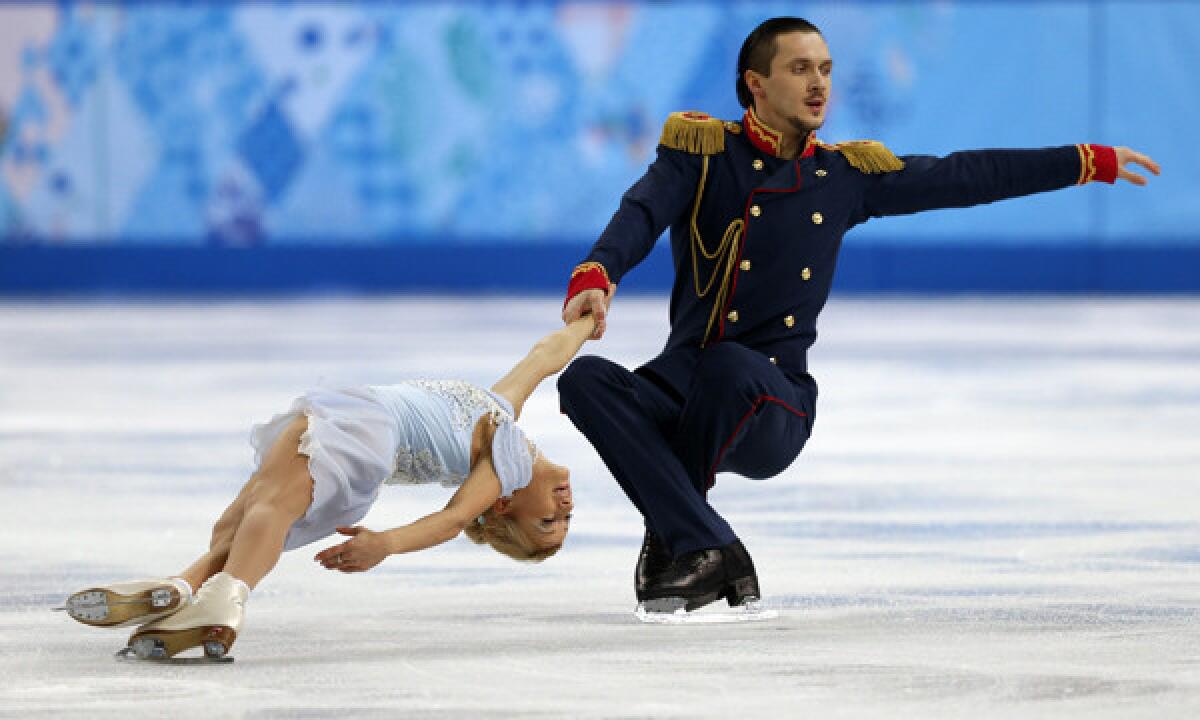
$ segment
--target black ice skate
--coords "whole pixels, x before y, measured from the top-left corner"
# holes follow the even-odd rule
[[[751,558],[739,540],[724,547],[691,552],[679,558],[666,570],[646,587],[636,613],[643,622],[677,623],[684,622],[732,622],[762,619],[778,616],[774,611],[763,610],[759,604],[761,596],[758,581]],[[695,611],[722,598],[726,599],[730,607],[738,609],[737,613],[692,615]]]
[[[639,554],[635,571],[635,593],[639,603],[645,601],[647,589],[658,581],[659,577],[671,567],[672,557],[669,551],[659,538],[648,529],[645,532],[643,544]]]

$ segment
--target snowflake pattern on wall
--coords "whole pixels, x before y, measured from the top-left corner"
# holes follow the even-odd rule
[[[738,120],[731,68],[745,33],[767,16],[797,12],[794,2],[722,3],[417,3],[29,3],[0,8],[0,242],[205,244],[471,242],[588,242],[602,230],[624,191],[652,159],[661,121],[673,110],[694,109]],[[942,154],[963,147],[1118,140],[1088,137],[1095,124],[1088,101],[1087,4],[1059,4],[1036,10],[1047,22],[1027,23],[1028,8],[961,2],[852,2],[801,7],[820,23],[837,59],[836,84],[824,140],[877,137],[898,151]],[[973,212],[890,221],[883,232],[950,238],[995,226],[1011,237],[1088,234],[1098,201],[1082,192],[1034,200],[1038,213],[1008,203]],[[1016,32],[1028,32],[1055,60],[1042,63],[1028,103],[1052,102],[1059,111],[1013,123],[1005,64],[974,62],[973,54]],[[1191,228],[1196,210],[1182,201],[1174,211],[1157,214]],[[944,99],[974,92],[969,111],[947,114]],[[1057,51],[1064,42],[1079,52]]]

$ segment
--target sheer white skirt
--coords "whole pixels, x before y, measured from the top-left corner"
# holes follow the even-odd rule
[[[298,452],[308,457],[308,465],[313,484],[312,503],[304,515],[293,524],[285,540],[284,550],[292,550],[334,534],[337,527],[354,525],[365,516],[377,497],[381,484],[392,474],[397,444],[397,427],[393,417],[367,388],[313,390],[295,400],[287,413],[276,415],[269,422],[253,426],[250,441],[255,450],[255,467],[259,467],[268,450],[293,420],[302,415],[308,417],[308,427],[301,437]]]

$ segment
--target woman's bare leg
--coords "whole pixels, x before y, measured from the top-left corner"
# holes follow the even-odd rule
[[[257,472],[243,487],[236,498],[226,509],[213,527],[209,550],[184,571],[175,576],[184,579],[195,590],[209,578],[222,570],[229,554],[235,532],[243,517],[247,497],[258,476]]]
[[[308,473],[307,458],[298,453],[300,437],[307,427],[307,418],[301,417],[293,421],[270,448],[261,466],[222,514],[213,529],[209,550],[179,575],[195,589],[223,569],[253,587],[274,567],[282,550],[283,542],[292,523],[306,511],[311,502],[312,482]],[[232,567],[229,562],[236,541],[244,546],[236,564]],[[241,529],[248,519],[250,524],[244,534]]]
[[[308,469],[308,458],[298,452],[300,438],[307,427],[307,418],[302,416],[292,422],[269,451],[261,467],[247,487],[241,518],[233,535],[222,570],[254,588],[276,564],[282,552],[287,533],[293,523],[305,514],[312,502],[313,482]]]

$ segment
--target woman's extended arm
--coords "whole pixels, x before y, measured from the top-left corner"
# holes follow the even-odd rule
[[[346,572],[362,572],[376,565],[389,555],[417,551],[449,541],[461,533],[466,523],[473,522],[500,497],[501,486],[489,453],[482,453],[462,485],[443,509],[404,526],[377,533],[361,526],[337,528],[337,532],[352,537],[318,553],[314,559],[325,567]],[[560,371],[576,354],[595,329],[595,319],[589,314],[540,339],[522,360],[503,378],[492,387],[493,391],[509,400],[518,417],[526,400],[543,379]],[[616,285],[610,287],[606,302],[611,301]]]
[[[513,407],[515,415],[519,417],[525,402],[542,380],[561,371],[578,352],[586,340],[592,336],[595,328],[595,319],[589,314],[540,339],[522,360],[490,389],[509,400]],[[606,303],[610,302],[616,285],[610,287]]]
[[[336,569],[345,572],[360,572],[370,569],[390,555],[418,551],[446,542],[456,537],[468,522],[474,522],[481,514],[495,503],[501,492],[501,486],[489,454],[485,453],[477,461],[464,482],[443,509],[403,526],[376,533],[362,526],[337,528],[338,532],[352,537],[317,554],[314,559],[329,569]]]

